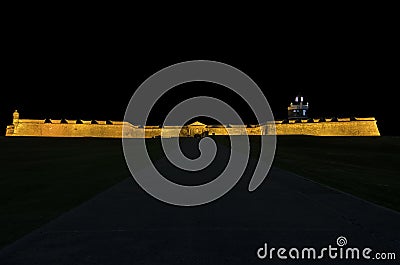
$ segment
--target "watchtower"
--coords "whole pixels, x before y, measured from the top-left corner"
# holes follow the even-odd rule
[[[288,108],[288,118],[291,119],[306,119],[307,117],[307,113],[309,106],[308,102],[306,103],[304,103],[304,97],[300,94],[296,96],[295,99],[294,104],[292,101],[290,104]]]
[[[17,110],[15,110],[13,114],[13,124],[15,125],[19,123],[19,114]]]

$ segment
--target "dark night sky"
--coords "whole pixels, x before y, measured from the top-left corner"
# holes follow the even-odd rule
[[[262,88],[277,119],[285,118],[287,105],[299,91],[311,103],[310,115],[317,117],[376,116],[381,133],[388,135],[398,135],[394,105],[396,101],[391,91],[398,88],[398,82],[394,83],[395,70],[398,60],[394,57],[395,37],[389,28],[374,23],[331,23],[324,25],[317,23],[272,30],[262,25],[256,28],[251,26],[235,27],[230,31],[227,23],[215,26],[212,34],[198,27],[190,34],[178,33],[176,26],[149,30],[140,24],[135,27],[123,27],[119,24],[110,24],[93,21],[58,19],[54,17],[12,22],[3,35],[4,49],[4,64],[0,102],[0,123],[2,134],[9,123],[14,109],[18,109],[22,118],[38,118],[101,119],[122,120],[127,103],[135,90],[144,80],[157,71],[172,64],[188,60],[205,59],[227,63],[245,72]],[[205,83],[195,83],[176,88],[157,105],[151,123],[160,124],[163,116],[158,113],[164,113],[179,100],[192,96],[205,95],[218,97],[236,106],[238,111],[248,118],[248,123],[252,122],[243,103],[230,94],[222,87]]]

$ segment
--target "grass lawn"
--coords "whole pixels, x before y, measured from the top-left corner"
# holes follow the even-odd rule
[[[124,160],[120,139],[76,138],[36,138],[0,137],[0,247],[12,242],[18,238],[83,202],[103,190],[130,176]],[[400,137],[356,138],[292,137],[279,137],[276,157],[274,165],[294,172],[309,178],[387,207],[400,211]],[[160,140],[150,140],[150,150],[159,158],[159,146],[153,145]],[[257,139],[253,138],[252,143],[257,146]]]
[[[277,152],[274,165],[293,172],[318,182],[352,194],[364,199],[398,211],[400,210],[400,137],[297,137],[284,136],[278,137]]]
[[[25,234],[84,201],[101,191],[129,176],[129,172],[127,168],[123,157],[120,139],[105,139],[23,138],[9,138],[1,137],[0,143],[0,246],[11,242]]]

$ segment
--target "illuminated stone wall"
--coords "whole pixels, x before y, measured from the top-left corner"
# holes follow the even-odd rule
[[[23,136],[64,137],[94,137],[117,138],[121,138],[122,134],[123,122],[118,122],[111,124],[100,123],[98,124],[90,124],[90,121],[82,124],[76,124],[76,121],[69,121],[69,124],[62,123],[58,120],[52,121],[52,123],[44,123],[44,120],[33,120],[21,119],[18,123],[8,126],[7,127],[6,136]],[[128,128],[133,128],[130,131],[134,132],[137,127],[127,123]],[[135,137],[135,134],[130,135]]]
[[[317,120],[311,123],[306,121],[302,121],[301,123],[295,123],[291,121],[290,123],[282,123],[282,121],[277,121],[275,124],[276,135],[301,135],[324,136],[380,136],[380,134],[376,122],[375,118],[356,118],[356,120],[344,119],[338,119],[338,121],[332,121],[328,118],[326,121],[320,122]],[[267,131],[263,134],[273,134],[274,129],[272,125],[264,125],[264,131]]]
[[[52,120],[51,123],[47,123],[43,120],[19,119],[20,118],[14,119],[12,125],[7,126],[6,136],[30,136],[53,137],[90,137],[121,138],[123,133],[125,137],[138,138],[173,137],[178,135],[181,137],[192,137],[196,135],[236,135],[271,135],[275,133],[278,135],[302,135],[325,136],[378,136],[380,135],[375,118],[357,118],[356,120],[344,119],[338,119],[338,121],[333,121],[328,119],[325,121],[314,120],[311,122],[304,120],[299,123],[292,121],[285,123],[278,121],[269,124],[249,126],[237,126],[233,125],[225,126],[209,126],[200,123],[196,123],[181,128],[177,126],[168,126],[161,128],[158,126],[151,126],[139,127],[126,122],[116,122],[96,121],[97,124],[92,124],[91,121],[78,121],[83,123],[79,125],[76,120],[69,120],[62,124],[61,120]]]

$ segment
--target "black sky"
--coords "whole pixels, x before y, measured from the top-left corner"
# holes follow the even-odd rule
[[[28,21],[15,20],[7,24],[3,37],[4,51],[4,65],[0,103],[0,125],[4,133],[6,124],[10,124],[13,110],[18,109],[22,118],[37,118],[102,119],[122,120],[127,103],[135,90],[144,80],[157,71],[172,64],[189,60],[203,59],[219,61],[232,65],[249,75],[263,90],[277,119],[286,118],[286,107],[300,91],[310,103],[310,114],[315,117],[376,116],[382,134],[398,135],[394,105],[396,101],[393,90],[398,89],[398,81],[394,82],[397,71],[398,57],[396,51],[395,34],[384,24],[354,22],[321,24],[317,22],[301,26],[292,24],[285,28],[271,30],[267,25],[232,27],[226,23],[213,27],[213,34],[198,25],[193,33],[187,34],[173,26],[150,28],[145,27],[145,23],[132,26],[104,23],[92,20],[60,19],[53,18],[35,18]],[[238,111],[252,123],[251,117],[243,103],[221,87],[205,83],[195,83],[174,89],[158,105],[152,116],[151,123],[160,124],[164,114],[180,99],[198,95],[216,96],[236,106]]]

